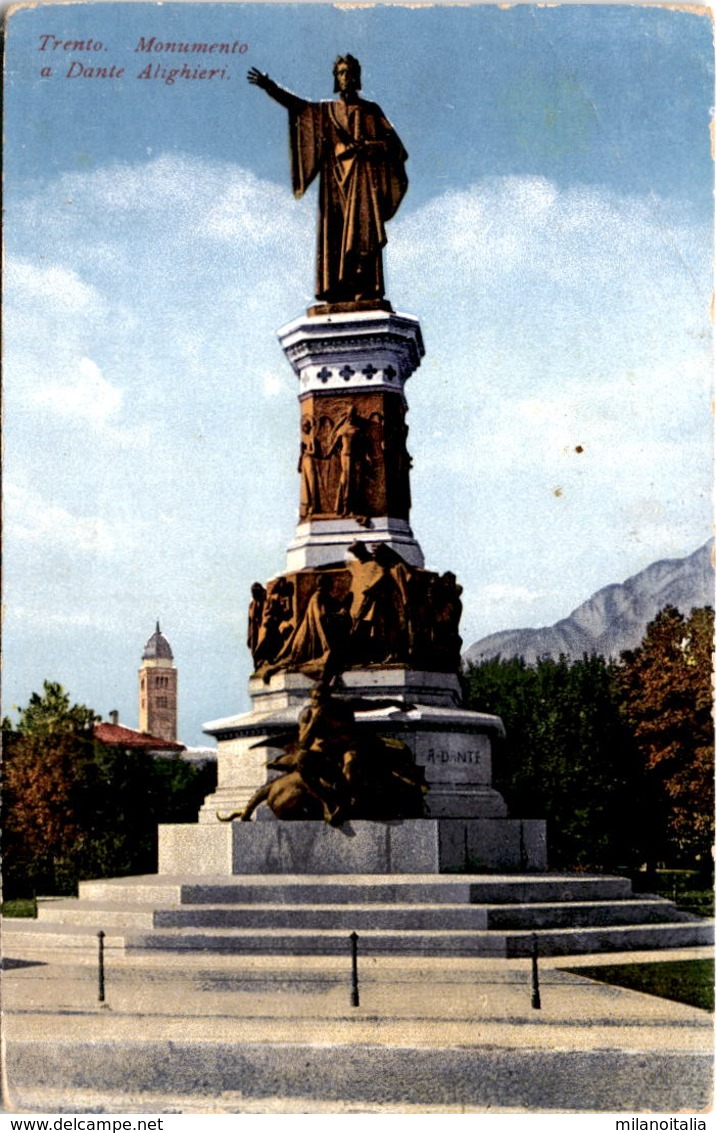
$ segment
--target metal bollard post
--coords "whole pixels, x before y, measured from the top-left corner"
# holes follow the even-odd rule
[[[104,959],[104,945],[105,933],[101,929],[97,934],[98,938],[98,999],[100,1003],[105,1003],[105,982]]]
[[[358,935],[354,930],[350,937],[351,944],[352,964],[351,1006],[356,1007],[360,1005],[359,1000],[358,977],[358,954],[357,950],[358,940]]]
[[[538,959],[538,939],[536,934],[533,934],[532,939],[532,994],[531,1005],[533,1009],[541,1009],[541,1004],[539,984]]]

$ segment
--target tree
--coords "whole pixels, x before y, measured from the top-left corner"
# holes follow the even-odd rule
[[[87,802],[95,778],[93,726],[98,718],[90,708],[70,703],[69,696],[58,682],[44,682],[43,694],[33,694],[27,707],[20,711],[17,734],[5,730],[3,788],[3,870],[6,892],[25,882],[32,890],[61,891],[70,885],[75,861],[83,845]]]
[[[550,863],[566,868],[612,868],[633,863],[639,852],[633,823],[629,822],[637,786],[635,753],[627,727],[621,717],[615,683],[616,667],[599,656],[587,656],[577,661],[542,659],[530,667],[520,658],[509,660],[496,659],[469,666],[465,679],[467,706],[501,716],[505,725],[506,739],[497,744],[493,763],[495,787],[503,793],[512,814],[547,818]]]
[[[94,725],[99,719],[91,709],[71,703],[69,696],[58,683],[45,682],[42,694],[33,694],[27,707],[20,711],[17,731],[4,720],[3,845],[3,877],[6,896],[73,892],[80,879],[157,871],[157,824],[164,822],[194,822],[204,796],[215,788],[215,767],[196,768],[180,759],[156,758],[148,750],[105,746],[94,739]]]
[[[624,715],[635,737],[646,784],[649,860],[679,864],[710,864],[714,832],[714,759],[712,697],[712,656],[715,616],[712,607],[693,608],[688,619],[673,606],[666,606],[648,626],[640,647],[622,654],[619,683]]]

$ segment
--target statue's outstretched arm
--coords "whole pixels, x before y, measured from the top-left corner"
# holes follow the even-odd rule
[[[247,74],[247,81],[265,91],[270,97],[289,110],[299,110],[306,105],[305,101],[291,92],[281,87],[266,74],[262,73],[252,66]]]

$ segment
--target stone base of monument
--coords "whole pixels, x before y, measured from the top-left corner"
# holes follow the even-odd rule
[[[628,879],[601,875],[539,873],[446,874],[298,873],[294,861],[291,872],[268,872],[264,862],[258,874],[229,875],[226,868],[214,875],[164,874],[80,882],[78,898],[39,900],[37,920],[7,918],[3,924],[4,955],[17,957],[36,949],[97,949],[97,931],[106,932],[105,946],[116,956],[118,950],[157,950],[169,953],[226,953],[266,956],[349,955],[349,933],[359,932],[363,956],[506,957],[529,956],[537,933],[540,956],[704,946],[713,942],[713,925],[675,907],[669,900],[633,892]],[[286,862],[273,862],[272,869],[286,869]]]
[[[159,874],[255,875],[260,873],[288,875],[389,874],[434,874],[491,871],[541,871],[547,868],[545,821],[501,818],[465,819],[418,819],[390,822],[353,820],[336,829],[318,821],[280,821],[270,818],[266,821],[204,825],[179,824],[159,826]]]
[[[370,707],[355,714],[360,731],[404,741],[423,770],[428,787],[425,818],[395,822],[351,821],[336,830],[322,822],[277,821],[265,806],[260,807],[251,823],[217,821],[243,809],[256,789],[266,781],[266,762],[281,750],[256,744],[294,729],[314,682],[303,674],[280,672],[266,682],[254,677],[250,683],[253,711],[207,724],[204,729],[218,739],[218,787],[201,808],[198,825],[162,826],[159,831],[159,873],[240,874],[252,873],[349,874],[434,873],[513,870],[522,871],[547,869],[545,824],[542,820],[510,818],[503,798],[491,785],[492,742],[504,732],[500,718],[460,708],[460,684],[455,674],[423,672],[397,666],[344,672],[343,693],[359,700],[370,700]]]
[[[460,683],[454,674],[423,672],[398,667],[347,671],[342,677],[344,694],[373,701],[369,710],[355,712],[359,730],[405,742],[424,771],[428,787],[427,814],[428,818],[507,819],[507,806],[499,793],[492,788],[492,740],[504,733],[500,718],[460,708]],[[217,825],[217,814],[225,816],[243,809],[257,788],[266,781],[266,762],[280,753],[280,749],[254,745],[296,728],[298,717],[315,683],[303,674],[280,672],[266,683],[255,677],[249,682],[253,711],[205,724],[205,731],[217,738],[218,776],[217,791],[206,799],[199,816],[200,824]]]

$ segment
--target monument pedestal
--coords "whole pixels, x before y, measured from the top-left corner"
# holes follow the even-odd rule
[[[301,673],[276,673],[267,684],[255,677],[250,682],[253,711],[207,724],[204,729],[218,739],[218,790],[206,799],[197,824],[164,826],[159,828],[159,872],[165,874],[418,874],[495,871],[539,871],[547,868],[545,825],[542,820],[509,818],[504,800],[491,786],[492,742],[504,732],[500,718],[463,709],[459,704],[459,681],[455,675],[395,668],[347,671],[342,677],[344,695],[374,700],[371,710],[355,712],[358,729],[405,742],[423,769],[428,787],[425,818],[390,822],[353,820],[336,829],[318,821],[278,821],[267,808],[260,808],[252,822],[219,822],[217,816],[243,810],[253,793],[266,781],[266,762],[283,749],[252,746],[294,728],[314,682]],[[393,702],[381,707],[380,699]]]
[[[401,741],[410,748],[417,764],[423,768],[428,789],[426,808],[430,818],[506,818],[508,809],[500,794],[491,787],[492,741],[504,733],[500,718],[459,707],[460,682],[454,674],[420,672],[399,667],[375,669],[346,671],[342,676],[343,694],[357,699],[370,698],[376,705],[369,710],[355,712],[359,731]],[[266,781],[266,762],[280,754],[282,749],[253,746],[296,727],[298,717],[315,683],[302,673],[279,672],[266,683],[256,677],[250,680],[250,693],[254,707],[251,712],[205,724],[205,731],[218,739],[218,790],[206,799],[199,816],[200,824],[217,823],[217,814],[224,815],[243,809],[255,791]]]
[[[518,871],[545,871],[547,863],[544,821],[501,818],[463,819],[418,819],[389,822],[350,820],[338,829],[318,821],[279,821],[270,816],[265,820],[207,825],[175,825],[159,827],[159,873],[170,875],[194,874],[213,875],[391,875]]]
[[[409,458],[405,446],[406,435],[404,386],[425,352],[418,320],[410,315],[376,310],[302,316],[279,330],[278,339],[299,381],[302,422],[310,421],[310,450],[303,476],[300,519],[286,557],[289,570],[344,562],[347,549],[356,541],[387,544],[413,567],[423,567],[423,554],[409,524]],[[356,457],[343,493],[339,482],[346,471],[349,440],[341,447],[340,420],[355,407],[359,442],[350,458]],[[359,484],[361,459],[365,461],[367,474]]]
[[[425,353],[418,319],[388,309],[311,312],[278,331],[281,345],[298,379],[300,412],[300,509],[295,536],[288,548],[286,573],[252,588],[248,638],[257,672],[249,683],[252,711],[207,723],[204,730],[218,742],[218,785],[201,809],[198,825],[160,828],[160,872],[224,874],[281,873],[393,874],[546,869],[544,822],[509,818],[504,798],[492,787],[492,743],[504,732],[500,718],[462,708],[459,677],[461,590],[453,574],[425,570],[422,552],[411,530],[406,383]],[[262,805],[251,822],[218,821],[240,813],[271,776],[265,765],[284,753],[285,733],[294,731],[318,679],[342,672],[335,694],[349,700],[362,750],[383,750],[373,739],[400,741],[408,747],[426,782],[425,817],[390,822],[360,818],[334,828],[320,821],[290,820],[290,809],[278,820]],[[378,818],[391,811],[375,806]]]

